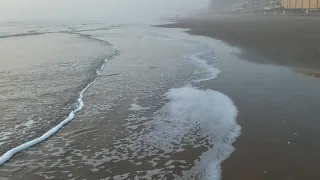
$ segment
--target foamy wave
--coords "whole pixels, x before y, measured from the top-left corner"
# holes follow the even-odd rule
[[[78,156],[82,158],[82,162],[92,166],[91,172],[97,172],[106,168],[106,164],[111,172],[113,163],[127,163],[128,167],[139,169],[144,173],[135,175],[135,179],[163,179],[167,176],[173,175],[176,179],[188,179],[193,180],[195,176],[199,179],[207,179],[220,180],[221,176],[221,164],[234,150],[233,143],[240,133],[240,126],[236,123],[237,109],[230,98],[219,92],[211,90],[202,90],[190,85],[179,88],[171,89],[164,95],[168,101],[162,108],[155,112],[153,117],[148,118],[143,116],[139,117],[133,113],[131,118],[125,120],[128,122],[124,126],[130,135],[122,139],[115,139],[112,143],[113,147],[107,148],[103,147],[100,151],[95,150],[94,156],[84,156],[80,150]],[[184,153],[189,153],[198,148],[203,153],[194,159],[197,161],[193,163],[187,160]],[[175,173],[174,170],[182,170],[182,177]],[[183,161],[172,157],[184,157]]]
[[[119,55],[119,49],[117,49],[115,53],[111,56],[105,60],[105,61],[97,71],[96,74],[96,78],[91,82],[79,93],[79,97],[77,100],[77,108],[70,112],[70,113],[66,119],[65,119],[57,125],[45,133],[41,136],[9,150],[0,157],[0,166],[2,165],[16,154],[24,150],[41,142],[47,139],[51,136],[57,132],[65,125],[75,118],[75,114],[83,109],[84,105],[83,98],[83,96],[86,91],[91,85],[95,83],[100,76],[103,69],[108,60],[110,60],[114,58]]]
[[[138,111],[151,109],[148,107],[143,107],[135,103],[133,103],[132,105],[131,103],[131,108],[128,110],[133,111]]]
[[[203,48],[207,49],[206,50],[194,54],[190,56],[190,59],[195,63],[196,63],[199,68],[203,70],[203,72],[199,72],[196,74],[203,74],[203,76],[202,77],[195,80],[193,81],[196,82],[200,82],[210,80],[216,78],[217,76],[221,71],[217,68],[218,66],[218,61],[216,57],[212,51],[211,48],[204,46]]]
[[[28,32],[30,33],[26,33],[14,34],[5,34],[1,35],[0,33],[0,39],[3,38],[18,37],[27,36],[38,35],[45,34],[41,32]]]
[[[168,152],[174,151],[175,144],[181,144],[188,135],[194,133],[199,137],[206,137],[209,143],[207,147],[212,147],[202,155],[198,164],[193,168],[199,168],[205,171],[203,175],[204,179],[210,179],[219,180],[221,177],[221,172],[220,168],[222,161],[226,159],[234,150],[232,144],[239,135],[241,127],[237,124],[236,119],[238,111],[232,100],[225,95],[219,92],[207,89],[208,90],[201,90],[189,85],[181,88],[172,89],[165,95],[171,101],[163,107],[155,118],[157,123],[152,126],[157,127],[155,131],[151,132],[148,136],[149,142],[153,142],[154,145]],[[186,172],[185,175],[185,180],[190,178]]]

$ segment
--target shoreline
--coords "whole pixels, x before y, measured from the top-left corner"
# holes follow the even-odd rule
[[[122,51],[121,55],[98,72],[99,80],[86,91],[83,101],[85,105],[84,109],[77,114],[77,118],[48,140],[20,153],[1,167],[0,172],[6,179],[21,179],[22,176],[34,179],[52,178],[99,179],[105,178],[142,179],[174,179],[180,177],[184,179],[201,179],[208,176],[223,180],[246,179],[273,179],[286,180],[319,178],[317,163],[320,157],[317,153],[320,149],[315,137],[320,135],[318,103],[320,96],[320,80],[313,71],[297,70],[261,63],[268,60],[254,51],[244,51],[218,40],[205,37],[190,36],[179,29],[166,29],[135,26],[95,32],[85,33],[103,41],[114,42]],[[237,128],[241,127],[241,135],[233,144],[235,136],[239,135]],[[75,77],[61,78],[67,82]],[[252,61],[244,61],[245,57],[252,57]],[[234,152],[224,161],[229,152]],[[165,53],[158,55],[159,49]],[[190,83],[195,86],[186,87]],[[236,120],[234,114],[239,114]],[[105,52],[105,46],[101,52]]]
[[[123,52],[114,61],[110,61],[101,73],[98,81],[86,91],[84,99],[85,107],[77,116],[75,120],[71,122],[49,139],[33,148],[28,149],[20,153],[1,167],[0,172],[5,177],[12,179],[18,179],[22,176],[34,179],[42,179],[46,177],[70,179],[72,177],[77,179],[82,178],[100,179],[104,178],[151,179],[174,179],[180,177],[184,179],[194,179],[209,176],[212,171],[220,173],[220,164],[232,151],[233,136],[239,136],[238,127],[235,118],[237,111],[232,101],[223,94],[215,91],[203,89],[197,86],[185,87],[193,81],[200,85],[200,81],[213,80],[219,72],[214,65],[210,66],[206,63],[217,60],[209,55],[213,49],[206,43],[209,38],[203,38],[207,41],[202,42],[201,38],[187,35],[179,30],[143,27],[128,27],[99,33],[98,39],[114,42]],[[206,152],[207,153],[198,164],[197,159]],[[140,34],[129,34],[138,28]],[[156,56],[160,49],[164,50],[164,54]],[[228,110],[226,115],[219,113]],[[110,32],[116,33],[110,37]],[[96,35],[96,31],[89,34]],[[220,150],[226,153],[219,154]],[[190,58],[185,58],[187,53]],[[217,121],[209,121],[213,118]]]
[[[316,24],[312,24],[316,18],[298,18],[302,21],[295,22],[296,18],[282,18],[278,19],[249,17],[208,17],[200,18],[181,19],[178,23],[159,26],[162,27],[191,29],[186,32],[192,35],[206,36],[213,38],[215,52],[220,62],[222,72],[215,80],[203,83],[204,87],[222,92],[231,98],[239,110],[237,121],[242,126],[242,135],[234,142],[235,150],[230,157],[222,163],[222,179],[226,180],[245,179],[254,179],[291,180],[306,179],[317,180],[320,174],[317,168],[317,163],[320,157],[317,153],[320,149],[319,142],[313,138],[320,135],[319,127],[317,120],[320,114],[317,110],[320,90],[318,74],[320,67],[319,54],[315,52],[319,44],[316,39],[320,36],[319,32],[320,26]],[[230,46],[236,49],[240,48],[240,53],[236,50],[227,50]],[[305,30],[306,34],[298,33]],[[289,21],[284,23],[285,19]]]
[[[156,26],[158,27],[173,28],[182,28],[189,29],[186,32],[192,35],[205,36],[224,41],[229,45],[239,47],[245,51],[238,55],[243,59],[257,63],[278,65],[293,68],[315,71],[320,72],[320,54],[317,47],[320,47],[320,33],[320,25],[318,22],[319,18],[315,17],[272,17],[268,16],[264,17],[258,16],[212,16],[181,19],[177,23]],[[260,56],[264,58],[256,59],[256,56]]]

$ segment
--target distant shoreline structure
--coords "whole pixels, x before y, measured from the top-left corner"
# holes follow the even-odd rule
[[[211,9],[218,12],[233,11],[254,11],[261,10],[280,9],[284,9],[289,10],[287,9],[306,10],[320,10],[320,0],[211,0],[210,6],[210,10]]]

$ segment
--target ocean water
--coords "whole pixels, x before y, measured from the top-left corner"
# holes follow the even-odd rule
[[[103,23],[74,23],[6,23],[0,25],[0,59],[1,91],[0,111],[2,116],[0,122],[0,179],[174,179],[221,179],[221,163],[235,150],[232,145],[240,133],[241,128],[236,121],[238,111],[232,100],[222,92],[218,92],[212,89],[203,89],[201,83],[214,80],[224,70],[219,68],[219,59],[215,52],[215,45],[209,38],[186,35],[183,29],[164,29],[145,24],[128,24],[114,25]]]

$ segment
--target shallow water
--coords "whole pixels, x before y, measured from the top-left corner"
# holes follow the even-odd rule
[[[27,63],[24,68],[29,72],[35,67],[47,74],[35,73],[35,77],[42,75],[37,79],[32,77],[33,83],[30,79],[30,75],[26,73],[27,80],[19,80],[30,84],[31,89],[23,88],[31,95],[33,84],[44,82],[50,85],[60,83],[60,89],[53,87],[52,91],[58,91],[58,95],[66,95],[61,98],[49,92],[47,102],[57,106],[49,109],[57,116],[47,115],[37,121],[38,125],[34,127],[34,117],[24,121],[24,116],[18,115],[14,116],[22,120],[11,123],[12,127],[22,124],[24,132],[20,137],[26,137],[31,131],[27,128],[41,127],[41,130],[51,127],[71,111],[82,88],[91,81],[97,70],[101,65],[101,61],[113,52],[113,44],[120,49],[120,55],[105,65],[100,77],[84,94],[84,109],[77,114],[75,119],[54,135],[47,140],[20,153],[0,167],[1,176],[5,179],[17,179],[21,178],[34,179],[160,179],[220,179],[221,174],[220,163],[234,151],[232,144],[240,132],[240,126],[236,123],[237,109],[230,98],[223,94],[209,89],[201,89],[201,82],[213,80],[220,73],[218,60],[215,55],[215,50],[211,41],[206,38],[190,36],[177,29],[163,29],[142,25],[124,26],[86,31],[76,30],[82,35],[63,32],[40,35],[2,38],[6,41],[12,41],[16,38],[40,38],[41,42],[58,42],[49,44],[54,48],[49,48],[48,55],[40,53],[42,57],[50,57],[49,61],[39,58],[39,61],[30,60],[36,64],[50,63],[46,68]],[[34,115],[34,111],[41,109],[46,112],[47,106],[43,106],[43,99],[40,95],[41,104],[25,111],[28,115]],[[4,139],[5,147],[12,147],[14,143]],[[19,139],[21,143],[42,133],[38,133],[32,137]],[[12,129],[11,134],[3,137],[17,137]],[[16,88],[11,88],[16,92],[19,98],[21,91]],[[68,64],[60,68],[55,67],[60,63]],[[41,89],[47,91],[50,87],[43,85]],[[8,121],[2,120],[5,126],[10,127]],[[6,111],[9,115],[14,115],[14,110]],[[33,102],[22,101],[29,105]],[[56,61],[53,54],[58,54]],[[16,103],[12,99],[7,102]],[[54,47],[60,47],[55,52]],[[89,26],[81,29],[90,29]],[[12,107],[18,106],[14,103]]]
[[[45,35],[17,37],[1,39],[1,63],[1,86],[0,90],[2,96],[0,105],[1,107],[1,130],[2,134],[0,135],[1,143],[1,152],[6,150],[29,139],[33,139],[46,131],[55,124],[59,123],[64,116],[66,116],[73,107],[80,89],[86,85],[95,74],[95,68],[99,66],[106,56],[112,53],[112,49],[108,44],[94,41],[83,38],[78,35],[68,34],[49,34]]]

